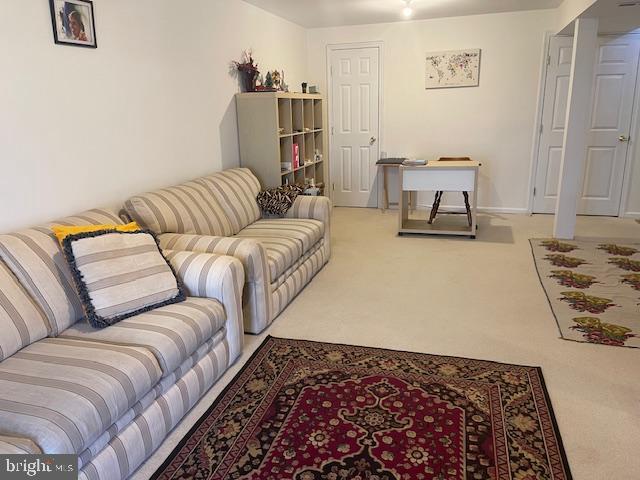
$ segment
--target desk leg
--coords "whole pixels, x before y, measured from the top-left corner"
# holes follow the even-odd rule
[[[402,194],[402,202],[403,208],[402,215],[403,221],[404,221],[408,220],[410,211],[411,203],[410,205],[410,200],[412,193],[409,191],[403,191]]]
[[[388,177],[388,168],[385,166],[382,167],[383,173],[383,212],[389,209],[389,200]]]
[[[436,217],[439,208],[440,202],[443,192],[439,191],[436,191],[430,215],[428,222],[428,224],[432,224]]]
[[[478,194],[478,178],[479,172],[477,168],[475,171],[474,187],[473,198],[473,202],[471,212],[471,238],[476,238],[477,228],[477,216]]]
[[[467,218],[469,227],[471,227],[473,222],[472,221],[472,215],[469,202],[469,196],[468,192],[464,191],[463,193],[466,212],[467,214]]]
[[[403,229],[409,216],[409,192],[403,190],[403,169],[399,167],[398,172],[398,177],[399,197],[398,202],[399,206],[398,217],[399,220],[398,225],[399,230]]]

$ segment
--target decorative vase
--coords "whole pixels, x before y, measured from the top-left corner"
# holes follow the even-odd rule
[[[242,87],[245,92],[256,92],[256,82],[259,74],[259,70],[250,69],[252,70],[240,70],[241,79]]]

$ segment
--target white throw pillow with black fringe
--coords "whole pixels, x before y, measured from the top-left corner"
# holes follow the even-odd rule
[[[62,241],[63,251],[71,270],[88,321],[94,328],[103,328],[130,317],[167,305],[183,301],[186,297],[184,289],[170,265],[161,253],[157,240],[153,234],[147,231],[138,231],[126,232],[111,230],[102,230],[69,235]]]

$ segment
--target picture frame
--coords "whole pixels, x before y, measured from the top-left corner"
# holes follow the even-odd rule
[[[426,53],[425,88],[428,89],[451,88],[468,87],[475,87],[479,86],[480,75],[481,53],[481,49],[466,49],[462,50],[456,50]]]
[[[49,0],[54,38],[55,44],[89,48],[97,48],[97,44],[94,13],[93,2],[90,0]]]

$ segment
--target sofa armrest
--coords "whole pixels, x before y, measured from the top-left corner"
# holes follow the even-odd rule
[[[4,455],[7,454],[43,454],[42,450],[31,440],[25,438],[0,435],[0,454]]]
[[[330,199],[328,197],[320,196],[313,196],[299,195],[296,198],[291,208],[287,211],[286,218],[311,219],[319,220],[328,225],[330,221],[330,216],[332,207]]]
[[[171,250],[207,253],[232,256],[240,260],[245,270],[245,279],[247,283],[259,283],[263,281],[270,282],[266,251],[263,246],[253,239],[245,239],[234,237],[208,236],[204,235],[166,233],[159,236],[160,248]]]
[[[233,256],[239,260],[244,268],[246,285],[243,294],[245,331],[251,333],[259,333],[271,322],[273,310],[270,271],[266,251],[262,245],[253,239],[244,239],[233,237],[207,236],[187,234],[175,234],[168,233],[158,236],[161,248],[171,250],[210,253]]]
[[[226,330],[229,347],[230,363],[237,359],[242,351],[244,330],[243,328],[242,292],[244,284],[244,271],[241,262],[237,259],[229,256],[206,253],[166,250],[162,250],[164,255],[176,272],[186,289],[189,296],[215,299],[223,305],[226,315]]]
[[[332,205],[329,197],[319,196],[310,196],[300,195],[295,199],[294,203],[287,213],[285,218],[312,219],[320,221],[324,224],[324,244],[327,258],[329,258],[331,253],[331,232],[330,225]]]

